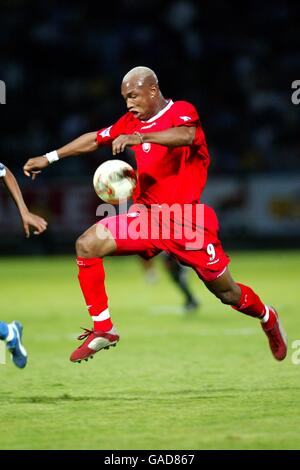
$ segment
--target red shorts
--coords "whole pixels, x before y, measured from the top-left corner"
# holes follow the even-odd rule
[[[133,205],[127,213],[102,219],[99,223],[106,227],[112,234],[117,245],[117,249],[114,255],[124,255],[137,254],[144,258],[149,259],[163,251],[175,256],[181,264],[192,267],[203,281],[212,281],[219,277],[225,270],[229,262],[229,258],[223,250],[218,234],[219,226],[216,214],[213,209],[203,204],[195,204],[183,206],[176,205],[177,210],[171,211],[168,205],[153,205],[149,208],[139,205]]]

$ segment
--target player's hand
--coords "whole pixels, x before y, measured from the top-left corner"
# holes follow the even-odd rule
[[[39,235],[44,232],[47,228],[48,222],[41,217],[30,212],[29,212],[23,215],[22,216],[23,226],[27,238],[31,237],[30,236],[30,227],[31,227],[35,228],[34,235]]]
[[[29,177],[31,177],[33,181],[40,172],[41,174],[41,170],[45,168],[49,165],[49,162],[46,157],[42,156],[37,156],[39,157],[32,158],[27,161],[23,168],[24,174]]]
[[[136,134],[132,134],[124,135],[120,134],[112,143],[112,151],[113,155],[119,154],[125,150],[126,146],[130,146],[137,145],[141,143],[140,137]]]

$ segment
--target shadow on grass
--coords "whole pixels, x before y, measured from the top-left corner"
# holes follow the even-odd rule
[[[4,401],[8,404],[11,403],[18,404],[16,403],[37,404],[56,404],[64,402],[98,402],[115,402],[122,403],[126,402],[139,403],[143,402],[154,403],[161,403],[176,404],[185,397],[185,401],[190,400],[215,400],[219,399],[219,396],[208,396],[197,395],[188,397],[177,392],[176,397],[175,397],[168,393],[168,397],[156,397],[154,398],[146,395],[130,396],[119,395],[117,396],[75,396],[68,394],[64,394],[56,396],[39,396],[7,397],[0,401]]]
[[[57,404],[63,402],[104,402],[114,402],[153,403],[162,404],[160,403],[176,404],[183,400],[188,401],[209,400],[230,399],[238,397],[242,394],[247,393],[252,394],[266,392],[283,392],[289,390],[300,390],[300,387],[278,387],[266,388],[258,390],[253,390],[245,387],[233,388],[206,389],[201,391],[184,389],[164,392],[154,396],[152,392],[141,391],[137,394],[131,394],[131,393],[106,396],[78,396],[67,393],[54,396],[41,395],[23,396],[16,397],[9,393],[6,393],[0,396],[0,403],[13,404],[23,403],[30,404]]]

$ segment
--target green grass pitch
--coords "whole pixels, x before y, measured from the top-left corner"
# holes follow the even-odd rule
[[[285,361],[279,364],[272,357],[265,337],[257,321],[224,306],[210,294],[191,270],[190,275],[191,286],[203,304],[197,313],[183,314],[180,309],[183,299],[163,269],[159,257],[156,262],[159,269],[160,282],[150,285],[145,282],[141,265],[137,257],[107,258],[105,262],[111,315],[122,337],[117,347],[97,353],[92,361],[74,364],[69,361],[70,352],[80,343],[75,339],[81,327],[90,327],[90,322],[77,281],[77,268],[72,256],[47,258],[2,258],[0,273],[1,297],[1,320],[10,321],[18,318],[24,325],[24,342],[29,354],[28,366],[23,370],[18,370],[7,355],[7,365],[0,365],[0,449],[105,449],[110,450],[135,449],[177,450],[194,449],[300,449],[300,364],[293,364],[293,357],[300,358],[291,344],[300,337],[300,288],[299,284],[300,252],[273,252],[231,253],[231,271],[235,279],[253,287],[265,302],[278,307],[289,337],[289,353]]]

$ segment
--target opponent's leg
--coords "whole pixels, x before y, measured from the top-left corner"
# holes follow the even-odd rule
[[[220,299],[222,303],[230,305],[236,310],[247,315],[258,318],[261,322],[262,329],[268,337],[270,348],[275,359],[282,360],[286,357],[287,351],[287,343],[285,334],[280,324],[278,314],[275,309],[262,303],[262,302],[258,295],[249,287],[239,283],[235,283],[230,274],[229,270],[227,268],[224,273],[215,280],[205,283],[209,290],[215,294]]]
[[[6,346],[8,350],[11,354],[12,359],[15,365],[20,368],[24,368],[27,363],[27,353],[22,343],[22,337],[23,327],[21,323],[16,321],[10,323],[0,322],[0,340],[4,340],[6,342]]]
[[[186,268],[179,263],[176,258],[166,253],[163,253],[163,261],[167,271],[172,279],[182,292],[185,298],[185,302],[184,307],[186,311],[190,311],[195,309],[199,306],[199,302],[193,295],[188,285],[187,277]]]
[[[152,284],[156,283],[159,279],[157,269],[156,269],[154,261],[151,259],[147,259],[140,258],[140,261],[142,265],[144,272],[144,276],[147,283]]]

